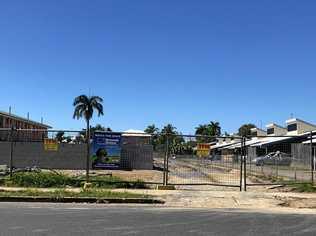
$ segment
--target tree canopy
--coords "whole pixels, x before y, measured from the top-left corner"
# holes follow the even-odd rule
[[[215,121],[211,121],[210,123],[206,124],[202,124],[197,127],[196,128],[196,135],[211,136],[209,137],[199,137],[197,138],[199,142],[210,142],[215,141],[215,137],[214,139],[215,135],[216,137],[221,135],[221,128],[220,123]]]
[[[250,124],[245,124],[240,127],[238,133],[239,136],[246,136],[251,135],[251,130],[252,128],[256,128],[257,127],[253,124],[249,123]]]
[[[74,112],[73,117],[78,119],[83,117],[86,121],[90,121],[92,119],[94,112],[94,110],[96,110],[98,114],[98,116],[104,115],[103,110],[103,106],[102,104],[103,100],[102,98],[97,96],[93,96],[89,97],[85,95],[81,95],[77,97],[76,97],[74,101],[73,105],[75,108]]]

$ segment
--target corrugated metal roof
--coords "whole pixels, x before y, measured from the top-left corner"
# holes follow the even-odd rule
[[[258,139],[253,139],[251,140],[247,140],[245,144],[245,146],[250,146],[254,144],[258,143],[261,141]],[[241,148],[241,142],[238,143],[234,145],[229,147],[229,149]]]
[[[266,145],[276,143],[287,140],[289,140],[297,137],[276,137],[270,136],[272,137],[268,137],[263,139],[258,143],[251,145],[253,147],[263,146]]]

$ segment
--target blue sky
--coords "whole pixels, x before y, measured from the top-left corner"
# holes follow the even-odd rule
[[[316,123],[315,77],[316,73],[316,2],[311,0],[300,1],[296,0],[279,1],[269,0],[258,1],[246,0],[191,1],[179,0],[150,1],[146,0],[115,0],[111,1],[99,0],[90,1],[70,0],[43,1],[37,0],[14,1],[1,1],[0,14],[0,80],[1,84],[0,109],[6,111],[11,104],[15,113],[25,116],[29,110],[32,119],[38,120],[42,118],[56,129],[78,129],[84,126],[83,121],[73,121],[72,116],[72,102],[74,97],[83,93],[97,95],[104,97],[105,116],[92,121],[120,131],[128,129],[143,129],[149,124],[155,123],[158,127],[171,122],[183,133],[193,133],[196,126],[213,120],[220,121],[223,131],[234,132],[241,124],[251,122],[257,125],[275,122],[282,124],[292,113],[297,117]]]

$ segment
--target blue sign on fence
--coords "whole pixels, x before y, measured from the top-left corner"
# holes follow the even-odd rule
[[[120,133],[104,132],[95,132],[94,134],[92,148],[92,164],[93,168],[98,169],[119,169],[120,167],[121,153],[121,143],[122,137]]]

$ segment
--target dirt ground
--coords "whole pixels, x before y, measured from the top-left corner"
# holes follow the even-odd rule
[[[275,192],[267,188],[255,189],[251,189],[247,192],[240,192],[239,190],[235,189],[219,187],[205,187],[203,191],[199,185],[199,188],[182,190],[180,189],[172,191],[148,190],[123,190],[125,191],[137,193],[148,194],[160,198],[166,202],[165,207],[186,208],[222,209],[241,209],[259,211],[292,212],[295,213],[304,213],[316,214],[316,194],[297,193],[289,192]],[[114,190],[117,191],[124,191],[122,190]]]
[[[256,187],[250,188],[248,192],[240,192],[239,189],[234,188],[211,186],[186,186],[184,187],[178,187],[177,190],[133,189],[120,189],[110,190],[108,191],[121,192],[128,192],[149,195],[161,200],[165,201],[165,205],[159,205],[159,207],[176,208],[186,209],[187,208],[220,209],[231,209],[264,212],[270,212],[304,214],[316,214],[316,194],[306,193],[280,192],[270,187]],[[0,191],[17,191],[24,190],[27,188],[22,188],[0,187]],[[81,191],[81,188],[68,188],[67,191]],[[57,189],[41,189],[41,191],[54,191]]]
[[[276,211],[280,212],[285,211],[309,213],[316,214],[316,194],[300,193],[295,193],[286,188],[280,188],[277,186],[257,186],[249,187],[247,192],[240,192],[238,188],[198,185],[188,185],[182,186],[176,185],[177,190],[171,191],[159,191],[154,189],[146,190],[113,190],[116,191],[125,191],[144,194],[148,194],[164,200],[166,207],[195,208],[220,208],[241,209],[267,211]],[[193,184],[202,183],[225,184],[230,184],[238,186],[240,181],[240,174],[238,169],[235,169],[230,166],[212,165],[208,165],[205,169],[205,164],[201,165],[200,162],[176,160],[170,162],[170,167],[169,180],[171,184]],[[162,183],[163,173],[161,170],[108,171],[100,170],[102,171],[92,171],[90,175],[102,175],[111,174],[127,181],[133,181],[140,180],[147,182]],[[66,171],[65,173],[75,176],[84,174],[84,171]],[[248,183],[256,183],[261,180],[253,177],[248,179]],[[155,184],[150,186],[154,188]]]
[[[121,178],[122,180],[127,181],[133,181],[142,180],[143,182],[162,183],[163,177],[163,173],[162,171],[150,170],[134,170],[130,171],[116,170],[113,171],[109,170],[92,170],[90,173],[91,176],[99,176],[110,175]],[[64,170],[63,173],[73,176],[83,176],[85,175],[85,171],[77,170]]]

